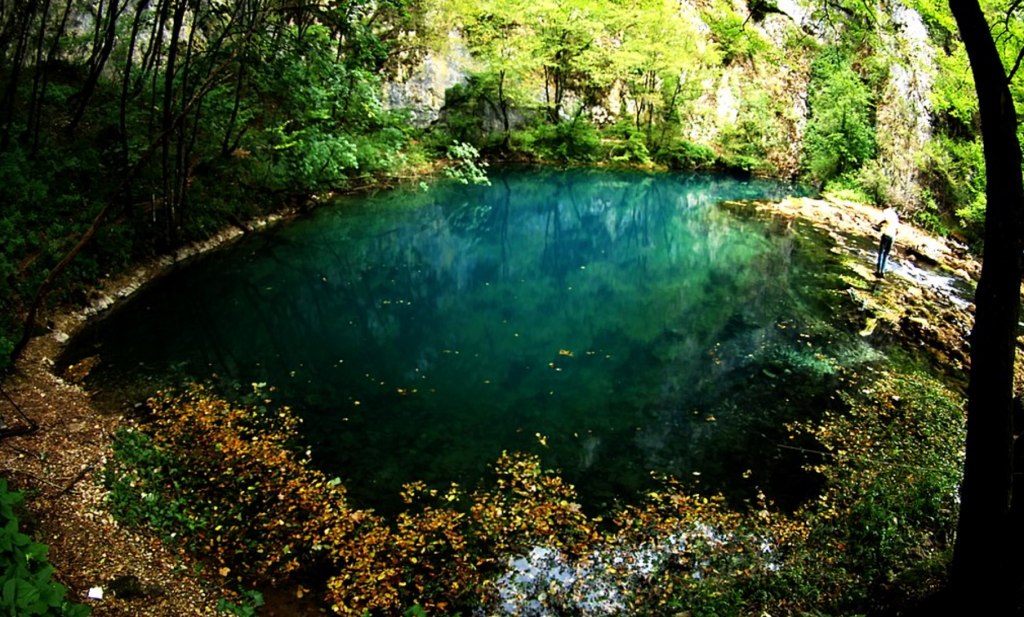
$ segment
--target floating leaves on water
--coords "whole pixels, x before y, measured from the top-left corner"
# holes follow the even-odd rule
[[[572,351],[564,349],[560,349],[558,353],[560,357],[561,356],[565,356],[572,357],[575,355]]]
[[[535,436],[540,444],[545,447],[547,447],[547,436],[542,435],[541,433],[537,432]]]

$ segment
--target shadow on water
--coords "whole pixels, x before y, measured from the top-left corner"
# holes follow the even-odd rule
[[[275,386],[277,401],[299,410],[317,465],[346,481],[353,501],[387,511],[397,506],[400,484],[419,478],[440,487],[453,481],[472,485],[503,450],[535,452],[577,486],[587,507],[603,508],[652,488],[652,470],[686,478],[699,489],[747,498],[759,487],[790,506],[806,494],[808,480],[798,471],[803,460],[776,445],[785,440],[783,424],[836,406],[832,397],[849,369],[884,362],[885,350],[872,349],[844,320],[844,296],[838,294],[838,263],[819,235],[799,225],[737,216],[715,205],[725,199],[780,198],[799,189],[768,181],[701,175],[546,170],[495,173],[490,188],[443,184],[424,192],[397,192],[343,199],[306,217],[216,252],[150,286],[110,317],[91,326],[71,343],[64,365],[98,353],[102,359],[87,385],[112,402],[124,403],[124,393],[216,375],[222,390],[261,381]]]

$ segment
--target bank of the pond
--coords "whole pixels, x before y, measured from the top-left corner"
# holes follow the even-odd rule
[[[54,376],[52,364],[64,341],[89,315],[95,315],[188,255],[184,254],[143,267],[120,280],[108,282],[90,309],[51,317],[52,332],[34,339],[4,387],[11,400],[0,403],[7,425],[16,426],[25,415],[40,426],[31,434],[5,437],[0,449],[0,474],[9,478],[14,489],[30,491],[28,508],[34,522],[34,535],[51,546],[50,557],[61,580],[71,588],[73,597],[94,606],[94,615],[212,615],[223,592],[204,576],[198,563],[148,537],[120,527],[104,509],[104,492],[99,486],[99,474],[106,463],[113,433],[131,420],[101,413],[92,405],[88,393],[71,382],[75,375]],[[872,245],[875,233],[871,228],[880,210],[855,203],[789,198],[779,203],[754,202],[730,203],[729,207],[755,208],[785,217],[801,217],[834,233],[835,250],[849,254],[848,292],[860,302],[864,319],[863,336],[907,337],[932,347],[953,371],[962,370],[966,361],[964,343],[971,324],[971,307],[948,301],[948,290],[897,274],[876,282],[871,272],[871,256],[864,247]],[[897,261],[914,258],[931,262],[969,279],[979,271],[979,265],[957,247],[906,225],[897,244]],[[240,230],[227,232],[203,246],[193,247],[191,255],[242,234]],[[316,614],[314,607],[289,606],[277,614]],[[103,600],[86,598],[90,589],[99,587],[105,591]],[[281,598],[302,595],[294,589],[283,592]]]
[[[246,221],[238,221],[206,239],[183,246],[99,281],[90,294],[87,306],[61,307],[40,317],[46,333],[33,338],[14,367],[3,380],[0,410],[4,428],[12,433],[0,441],[0,477],[7,478],[12,489],[26,492],[26,527],[41,542],[48,544],[57,579],[70,588],[69,598],[92,606],[94,616],[163,617],[170,615],[216,615],[218,602],[233,596],[203,576],[202,565],[156,539],[118,525],[105,507],[106,492],[100,484],[100,475],[106,465],[113,434],[131,421],[96,406],[78,382],[74,371],[57,376],[54,364],[65,343],[90,320],[98,318],[151,282],[193,258],[297,216],[338,195],[395,187],[385,183],[377,183],[338,193],[310,196],[269,214]],[[270,615],[321,614],[308,601],[302,602],[301,587],[268,591]],[[439,172],[439,164],[399,181],[415,181]]]

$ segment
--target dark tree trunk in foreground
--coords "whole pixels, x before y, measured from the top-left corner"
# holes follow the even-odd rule
[[[961,509],[953,563],[952,589],[957,599],[969,599],[972,614],[1007,615],[1016,611],[1021,579],[1020,531],[1009,524],[1013,492],[1013,372],[1020,301],[1022,234],[1024,223],[1024,195],[1016,115],[1005,72],[989,28],[977,0],[949,0],[969,57],[979,100],[987,179],[987,205],[983,270],[976,294],[976,320],[971,336],[971,367],[968,391],[968,426],[964,482],[961,488]]]

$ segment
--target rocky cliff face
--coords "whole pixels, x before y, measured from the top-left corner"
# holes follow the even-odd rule
[[[879,151],[878,162],[889,183],[888,197],[892,202],[909,210],[916,210],[921,207],[920,178],[917,159],[932,136],[930,94],[936,71],[935,50],[930,43],[925,26],[918,12],[895,3],[890,14],[895,31],[882,37],[890,60],[888,78],[878,103],[876,120]]]
[[[398,75],[385,83],[384,101],[390,109],[408,109],[411,113],[411,121],[414,126],[421,128],[428,126],[439,118],[441,109],[445,106],[445,92],[456,84],[467,82],[469,72],[478,66],[464,46],[458,32],[451,32],[447,45],[440,49],[430,51],[415,65],[402,67]]]

